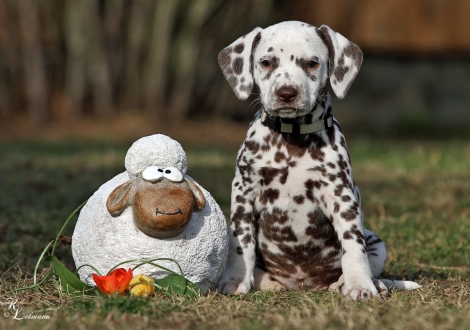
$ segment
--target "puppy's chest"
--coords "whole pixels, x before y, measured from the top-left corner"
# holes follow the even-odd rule
[[[252,178],[253,182],[256,186],[255,201],[255,205],[258,209],[262,209],[271,206],[294,212],[299,212],[304,208],[303,206],[315,204],[316,202],[312,195],[311,181],[316,181],[321,179],[321,174],[316,169],[320,167],[322,162],[311,158],[310,151],[316,147],[313,143],[303,150],[299,148],[294,148],[280,141],[277,143],[267,144],[265,140],[256,142],[264,151],[254,156],[252,160],[248,160],[252,165],[253,173]],[[276,134],[273,139],[281,138]]]
[[[321,174],[316,169],[321,165],[321,161],[313,159],[310,152],[315,148],[315,143],[310,144],[302,150],[290,147],[285,143],[275,140],[281,137],[277,134],[256,142],[265,150],[254,157],[253,170],[256,189],[253,202],[261,241],[293,245],[302,244],[313,241],[321,245],[326,240],[330,239],[334,233],[331,223],[324,217],[318,206],[318,200],[314,194],[311,183],[321,179]]]

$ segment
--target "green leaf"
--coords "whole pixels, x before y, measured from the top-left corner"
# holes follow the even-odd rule
[[[49,256],[45,259],[52,263],[54,270],[55,275],[59,277],[63,293],[78,295],[76,294],[95,294],[96,292],[94,287],[88,285],[83,282],[69,270],[54,256]]]
[[[155,283],[159,286],[163,288],[167,288],[166,294],[172,294],[183,295],[191,297],[196,297],[200,296],[203,291],[203,289],[188,280],[182,276],[177,274],[170,274],[162,279],[155,280]]]

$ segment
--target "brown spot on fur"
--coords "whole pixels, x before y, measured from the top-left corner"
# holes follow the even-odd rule
[[[345,233],[344,231],[343,238],[344,240],[348,240],[353,239],[353,237],[350,231],[346,231]]]
[[[288,160],[290,161],[287,161],[288,166],[291,167],[295,167],[297,165],[297,161],[292,160]]]
[[[250,242],[251,244],[252,239],[252,235],[248,233],[243,236],[243,238],[239,241],[244,245],[242,246],[247,247]]]
[[[261,147],[262,151],[265,153],[267,153],[271,148],[271,146],[267,144],[263,144]]]
[[[256,154],[258,151],[260,147],[258,143],[252,140],[248,141],[246,141],[245,144],[246,148],[253,154]]]
[[[267,226],[271,226],[276,223],[281,224],[285,224],[289,219],[288,214],[286,210],[281,210],[280,208],[274,207],[272,211],[271,212],[265,211],[263,213],[261,217],[260,218],[261,224],[266,224]]]
[[[268,167],[262,167],[259,171],[260,176],[261,174],[262,180],[262,184],[265,185],[269,185],[280,172],[280,170],[276,168]]]
[[[240,225],[241,222],[250,223],[251,221],[251,214],[247,212],[245,212],[245,207],[241,205],[238,205],[236,210],[233,214],[231,218],[232,218],[232,223],[236,225],[234,226]]]
[[[334,213],[336,213],[340,210],[340,206],[339,203],[335,202],[334,203]]]
[[[218,62],[220,67],[225,74],[228,69],[229,69],[231,61],[231,57],[232,49],[231,47],[227,47],[220,52],[218,56]]]
[[[304,203],[305,197],[302,195],[297,195],[293,197],[293,199],[296,203],[300,205]]]
[[[278,189],[273,189],[271,188],[264,190],[259,199],[262,204],[267,204],[268,202],[272,204],[276,200],[279,198],[279,193],[280,193]]]
[[[286,157],[284,153],[280,151],[277,151],[275,155],[274,160],[276,163],[280,163],[282,160],[286,159]]]
[[[312,159],[317,160],[323,162],[325,157],[325,155],[324,151],[319,148],[314,148],[314,149],[310,151],[310,157],[311,155]]]
[[[289,226],[281,228],[274,226],[263,226],[261,230],[265,237],[269,240],[275,242],[297,242],[298,240],[291,227]]]
[[[362,52],[358,46],[350,42],[348,46],[344,48],[340,58],[339,59],[333,74],[338,82],[342,82],[344,80],[344,76],[349,72],[350,68],[345,65],[345,61],[344,57],[347,56],[353,58],[355,66],[359,69],[361,65],[362,61]]]
[[[254,60],[254,54],[257,47],[261,39],[261,32],[260,32],[254,37],[253,42],[250,57],[250,74],[253,74]]]
[[[314,185],[314,181],[311,179],[310,179],[306,181],[304,185],[306,189],[306,195],[307,199],[308,199],[313,202],[314,200],[313,189]]]
[[[233,50],[234,50],[235,53],[240,54],[243,52],[244,48],[244,44],[243,43],[239,43],[241,44],[236,45]]]
[[[232,88],[236,88],[238,84],[238,81],[236,77],[235,76],[231,76],[227,79]]]
[[[342,218],[343,218],[347,221],[351,221],[355,219],[359,216],[358,206],[357,202],[355,202],[345,211],[340,214]]]
[[[282,174],[280,178],[280,182],[281,184],[285,184],[286,183],[289,172],[289,171],[288,167],[283,167],[281,170],[281,174]]]
[[[244,62],[243,58],[239,57],[237,57],[233,62],[233,63],[232,67],[235,74],[240,75],[243,71],[243,66]]]
[[[246,189],[244,193],[242,194],[245,196],[246,196],[254,190],[255,189],[251,187],[247,189]]]
[[[348,46],[344,48],[343,52],[346,56],[351,57],[354,61],[354,65],[359,69],[362,63],[363,58],[363,54],[359,47],[355,44],[351,42],[350,42]]]

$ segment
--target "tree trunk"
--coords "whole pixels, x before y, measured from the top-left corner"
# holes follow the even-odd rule
[[[97,1],[83,0],[82,5],[86,14],[82,17],[83,23],[83,27],[86,32],[88,46],[86,51],[88,63],[87,71],[88,79],[92,87],[92,92],[94,104],[93,107],[97,116],[109,116],[112,112],[113,99],[112,94],[112,87],[110,71],[108,61],[106,54],[106,47],[102,25],[100,20],[98,8],[99,4]]]
[[[147,43],[146,36],[147,29],[146,28],[149,24],[149,13],[152,8],[152,1],[146,0],[134,0],[131,7],[126,39],[125,65],[124,94],[124,105],[132,111],[138,108],[142,105],[141,102],[144,94],[142,90],[143,85],[142,80],[142,68],[140,64],[143,52]]]
[[[70,115],[77,117],[81,114],[83,105],[83,100],[85,92],[86,80],[86,55],[85,57],[87,43],[86,40],[86,35],[82,28],[82,19],[84,15],[84,8],[79,0],[65,0],[64,16],[64,21],[65,43],[67,51],[65,81],[65,92],[68,97],[70,110],[69,108]]]
[[[202,26],[211,15],[214,9],[218,7],[220,1],[206,0],[193,0],[189,8],[182,29],[178,35],[174,49],[173,75],[174,79],[170,104],[169,102],[170,115],[175,121],[179,120],[187,116],[192,100],[192,95],[198,72],[196,69],[199,61],[201,43],[200,36]]]
[[[35,0],[17,0],[20,32],[22,41],[21,45],[22,53],[22,58],[28,107],[28,113],[32,122],[39,125],[45,123],[48,118],[48,94],[47,81],[45,71],[43,52],[41,41],[41,28],[39,22],[38,8]]]
[[[148,57],[143,73],[143,77],[144,104],[147,111],[157,113],[168,103],[168,98],[166,94],[166,88],[168,77],[168,72],[167,68],[169,60],[168,61],[171,50],[171,42],[175,16],[177,7],[180,0],[158,0],[153,15],[153,26],[149,42]]]

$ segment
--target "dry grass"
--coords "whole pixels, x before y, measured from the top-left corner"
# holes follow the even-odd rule
[[[425,288],[412,292],[393,292],[390,298],[384,301],[372,300],[358,303],[330,293],[320,293],[311,291],[299,292],[254,292],[244,296],[223,296],[213,293],[197,299],[170,297],[160,294],[146,300],[127,297],[109,298],[86,298],[54,297],[49,294],[29,292],[16,295],[24,308],[28,308],[38,315],[51,315],[50,321],[36,320],[19,321],[7,318],[0,319],[0,327],[6,329],[16,328],[21,325],[37,329],[89,329],[93,328],[116,329],[144,329],[148,328],[163,329],[171,328],[182,329],[192,329],[196,328],[213,329],[221,328],[228,329],[378,329],[466,329],[469,321],[469,282],[453,278],[438,281],[421,280]],[[46,292],[53,292],[53,288],[46,288]]]
[[[470,200],[470,143],[462,141],[428,142],[419,141],[363,140],[349,141],[356,181],[361,189],[367,227],[381,236],[388,244],[388,260],[383,276],[398,279],[405,278],[421,282],[423,289],[410,292],[392,292],[390,299],[353,302],[338,295],[311,291],[297,292],[253,292],[244,296],[222,296],[214,293],[197,298],[168,297],[159,292],[150,299],[60,296],[50,283],[40,292],[31,290],[12,293],[13,289],[31,284],[31,273],[42,249],[56,233],[69,213],[108,179],[123,170],[124,155],[134,137],[130,134],[127,140],[107,138],[81,140],[72,134],[65,142],[50,135],[45,142],[28,141],[26,134],[22,143],[7,139],[0,143],[2,188],[0,194],[0,303],[18,298],[18,306],[36,315],[51,315],[50,320],[17,320],[0,316],[0,329],[161,329],[221,329],[467,329],[470,322],[470,257],[468,251]],[[229,209],[230,189],[237,146],[245,133],[233,127],[215,139],[207,137],[206,143],[198,144],[184,133],[168,134],[179,139],[188,154],[190,175],[212,193],[227,215]],[[57,256],[73,270],[69,247],[59,247]],[[71,225],[65,232],[70,235],[74,229]]]

